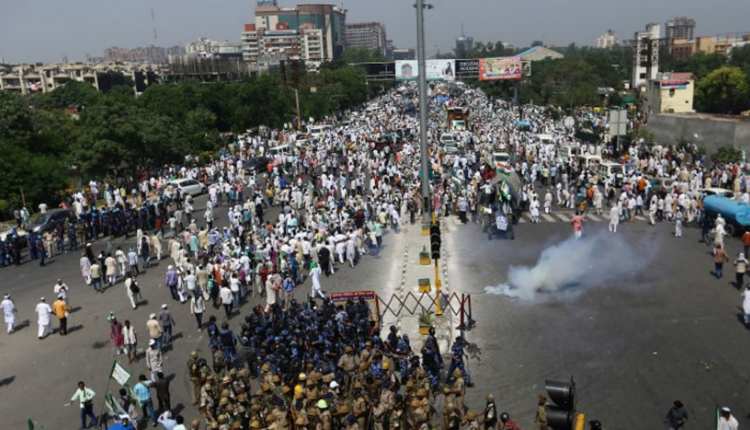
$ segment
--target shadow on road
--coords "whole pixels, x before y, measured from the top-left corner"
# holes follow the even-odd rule
[[[75,325],[69,328],[68,329],[67,334],[69,334],[80,330],[83,329],[84,326],[81,324],[77,324],[79,325]]]
[[[15,380],[15,376],[12,376],[1,379],[0,380],[0,387],[4,387],[4,386],[12,384]]]
[[[105,347],[109,344],[109,340],[104,340],[106,341],[97,341],[92,344],[92,349],[101,349]]]
[[[30,326],[30,321],[31,320],[27,319],[17,324],[19,325],[14,326],[14,332],[20,331],[21,330]]]

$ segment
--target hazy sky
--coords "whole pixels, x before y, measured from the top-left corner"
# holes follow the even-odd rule
[[[201,36],[238,41],[243,23],[253,20],[254,0],[0,0],[0,59],[9,62],[60,61],[65,54],[71,61],[85,58],[86,54],[101,56],[105,48],[112,46],[131,47],[155,44],[163,46],[184,44]],[[502,40],[525,46],[537,39],[564,46],[569,43],[589,44],[606,29],[612,28],[620,38],[631,38],[634,31],[640,29],[648,22],[663,22],[674,15],[686,15],[697,19],[696,33],[709,35],[729,32],[750,31],[750,0],[525,0],[513,1],[491,0],[429,0],[436,7],[426,13],[426,21],[428,53],[450,50],[463,22],[466,34],[478,40]],[[415,41],[413,0],[344,0],[349,22],[377,20],[385,23],[388,35],[400,47],[414,47]],[[158,40],[154,41],[150,9],[155,11]],[[281,5],[290,6],[298,2],[291,0],[280,0]],[[326,3],[321,0],[301,3]]]

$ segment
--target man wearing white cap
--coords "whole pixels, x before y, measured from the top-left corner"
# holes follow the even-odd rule
[[[158,344],[160,343],[162,332],[161,326],[159,322],[155,313],[151,313],[146,324],[149,336],[150,339]]]
[[[161,351],[157,342],[153,338],[149,342],[149,347],[146,351],[145,358],[147,367],[150,372],[150,377],[151,381],[157,381],[157,373],[163,372],[163,359]]]
[[[38,316],[38,339],[43,339],[46,335],[48,330],[51,323],[50,317],[52,310],[50,306],[46,303],[46,299],[44,297],[40,297],[40,302],[36,305],[35,310]]]
[[[735,417],[732,415],[731,410],[727,407],[722,407],[719,412],[719,414],[717,426],[717,430],[736,430],[739,428],[739,424]]]
[[[10,294],[5,294],[4,298],[0,304],[0,308],[2,308],[4,316],[4,321],[6,325],[6,329],[8,334],[12,333],[14,329],[15,319],[15,315],[17,311],[14,303],[11,298]]]

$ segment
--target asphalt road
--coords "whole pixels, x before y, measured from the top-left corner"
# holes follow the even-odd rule
[[[544,248],[569,236],[570,228],[565,222],[517,225],[515,241],[487,240],[476,225],[458,225],[450,219],[444,229],[451,289],[472,293],[477,327],[466,334],[475,354],[468,364],[476,384],[466,398],[472,408],[482,408],[485,394],[494,393],[500,409],[510,412],[525,429],[532,426],[536,394],[543,391],[544,379],[577,379],[579,410],[604,422],[607,429],[659,428],[667,408],[678,398],[686,404],[691,415],[689,428],[709,428],[715,405],[730,405],[743,425],[749,424],[743,399],[748,393],[749,364],[742,359],[750,344],[747,331],[738,319],[739,293],[731,284],[733,269],[720,282],[710,276],[711,259],[694,230],[688,229],[684,238],[673,238],[670,225],[651,227],[641,222],[621,226],[616,238],[633,243],[632,248],[645,259],[641,268],[571,296],[546,294],[543,301],[531,303],[484,293],[484,287],[506,282],[510,265],[533,265]],[[197,349],[205,355],[208,342],[198,330],[186,306],[173,303],[162,281],[167,259],[138,279],[148,303],[131,310],[121,284],[98,295],[82,283],[78,267],[78,253],[60,256],[43,269],[32,263],[0,270],[0,293],[11,292],[19,309],[18,321],[30,320],[28,325],[10,336],[0,332],[0,412],[6,428],[22,428],[29,416],[48,428],[78,428],[78,405],[64,406],[82,378],[98,393],[104,393],[113,359],[106,316],[112,310],[120,320],[131,319],[140,337],[140,348],[144,347],[146,318],[163,303],[169,303],[177,323],[175,349],[166,354],[165,369],[173,377],[173,404],[179,404],[187,418],[196,415],[190,404],[185,362],[190,350]],[[335,275],[322,281],[326,291],[374,289],[384,296],[391,294],[398,279],[403,234],[388,234],[381,255],[366,258],[355,269],[343,268]],[[53,335],[42,341],[36,340],[36,319],[33,309],[40,296],[52,297],[52,286],[59,276],[71,286],[71,305],[76,308],[69,321],[72,333],[66,337]],[[135,376],[146,371],[142,360],[130,367],[121,361]],[[606,223],[587,223],[586,236],[606,227]],[[729,240],[730,256],[738,250],[738,241]],[[242,308],[245,314],[258,299],[254,298]],[[306,284],[297,290],[301,298],[310,288]],[[231,324],[238,327],[240,318],[234,317]],[[223,313],[210,309],[220,320]]]
[[[606,429],[660,428],[665,413],[675,399],[683,400],[691,414],[688,428],[715,428],[715,406],[730,405],[741,424],[748,425],[748,408],[743,400],[749,393],[750,364],[742,358],[750,345],[750,337],[740,319],[740,297],[733,285],[734,269],[725,265],[725,277],[718,281],[709,274],[713,263],[706,246],[698,242],[699,230],[687,229],[682,239],[672,236],[673,226],[665,224],[652,227],[643,222],[621,225],[618,234],[608,234],[606,223],[586,223],[584,236],[591,236],[604,229],[606,237],[627,242],[641,263],[635,269],[606,282],[597,282],[588,290],[542,295],[540,301],[530,302],[484,293],[484,287],[507,282],[509,266],[533,266],[544,249],[565,239],[572,233],[565,223],[525,224],[516,227],[516,241],[485,240],[476,226],[457,226],[449,236],[449,272],[454,285],[460,285],[473,295],[474,311],[479,325],[467,336],[480,350],[481,361],[470,361],[477,385],[467,397],[474,404],[481,404],[484,393],[493,392],[500,408],[519,418],[523,428],[530,428],[534,415],[536,394],[543,392],[545,379],[567,380],[574,375],[578,392],[578,409],[591,418],[601,419]],[[727,243],[731,257],[739,251],[739,241],[730,238]],[[590,272],[615,270],[611,267],[591,267]],[[599,250],[605,255],[614,248],[606,245]]]

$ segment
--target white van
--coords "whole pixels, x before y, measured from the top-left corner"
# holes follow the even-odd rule
[[[548,134],[538,134],[537,137],[540,143],[544,145],[551,144],[555,143],[554,142],[553,136]]]
[[[290,150],[290,148],[289,144],[284,144],[276,146],[270,148],[269,151],[270,156],[283,155],[289,154]]]
[[[613,162],[603,162],[599,164],[597,172],[601,180],[605,180],[609,178],[613,179],[616,186],[620,186],[623,182],[624,178],[624,166],[621,164]]]
[[[455,136],[451,133],[443,133],[440,138],[440,142],[442,146],[449,146],[447,145],[457,146],[458,142]]]
[[[498,172],[502,172],[506,173],[512,171],[511,161],[511,157],[509,153],[505,152],[494,152],[492,155],[492,159],[493,165],[497,173]]]
[[[324,124],[320,124],[318,125],[314,125],[308,126],[308,133],[314,138],[321,138],[327,131],[332,129],[333,128],[329,125]]]
[[[591,169],[596,171],[597,166],[602,163],[602,157],[598,155],[584,154],[578,156],[578,160],[583,166],[585,168]]]

